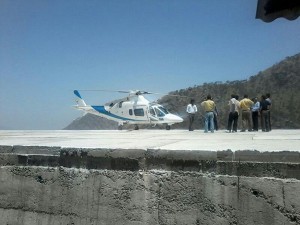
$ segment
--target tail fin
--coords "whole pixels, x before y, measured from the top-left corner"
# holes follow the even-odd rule
[[[74,90],[74,94],[78,97],[76,100],[76,102],[79,107],[86,106],[86,104],[84,100],[82,98],[79,92],[77,91],[79,90]]]

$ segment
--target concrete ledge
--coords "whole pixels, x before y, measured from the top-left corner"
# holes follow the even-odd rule
[[[125,170],[136,171],[140,169],[139,162],[137,159],[121,158],[103,157],[83,156],[61,156],[59,159],[59,166],[68,167],[80,168],[93,169],[97,169],[118,170]]]
[[[22,166],[40,166],[55,167],[59,166],[59,156],[47,155],[37,155],[17,154],[0,154],[0,166],[7,166],[11,165]]]
[[[142,149],[92,149],[94,150],[89,150],[88,155],[88,156],[97,157],[104,157],[121,158],[139,159],[145,157],[146,151]]]
[[[188,151],[190,150],[162,150],[152,149],[148,149],[146,155],[147,153],[147,158],[166,158],[172,160],[198,160],[196,161],[203,160],[216,160],[217,158],[217,153],[216,151],[198,150]]]
[[[1,146],[0,144],[0,153],[12,153],[13,149],[13,146]]]
[[[43,154],[50,155],[60,155],[61,147],[42,146],[27,146],[15,145],[17,146],[13,146],[12,153],[19,154]]]
[[[283,162],[300,163],[300,152],[288,151],[266,152],[261,152],[254,150],[241,150],[233,152],[234,151],[228,150],[226,151],[218,151],[217,154],[217,159],[221,161],[243,161],[264,162]]]
[[[1,166],[14,165],[19,165],[19,162],[18,155],[13,154],[1,153],[0,156],[0,164]]]
[[[255,177],[273,177],[285,179],[292,178],[300,180],[300,163],[282,163],[264,162],[266,163],[258,162],[225,162],[227,161],[220,162],[220,161],[216,163],[215,169],[216,174],[236,176]]]
[[[247,161],[266,162],[299,162],[300,164],[300,153],[298,152],[281,151],[279,152],[262,152],[251,150],[244,150],[242,151],[238,151],[234,152],[233,157],[233,161]]]
[[[300,180],[300,173],[299,152],[273,152],[241,151],[233,152],[229,150],[225,151],[190,151],[168,150],[158,150],[150,149],[146,151],[138,149],[95,149],[44,147],[33,146],[32,148],[29,146],[19,146],[15,147],[5,146],[0,154],[0,166],[14,165],[19,166],[36,166],[55,167],[78,168],[105,170],[119,170],[136,171],[140,170],[144,171],[155,170],[178,171],[191,171],[207,173],[212,173],[226,175],[256,177],[296,178]],[[35,154],[24,154],[26,153],[37,153]]]
[[[217,159],[217,152],[213,151],[198,151],[176,150],[158,150],[148,149],[146,155],[145,167],[147,170],[156,169],[166,170],[173,171],[199,171],[203,170],[204,165],[211,164],[211,162],[215,162]]]

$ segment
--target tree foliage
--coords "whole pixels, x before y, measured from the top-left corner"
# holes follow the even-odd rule
[[[300,72],[300,54],[297,54],[282,61],[265,70],[260,72],[256,75],[251,76],[246,80],[227,81],[224,83],[218,81],[213,83],[205,83],[184,89],[178,90],[170,93],[170,94],[183,96],[185,97],[180,97],[164,96],[159,102],[168,107],[172,111],[184,117],[186,116],[185,108],[192,98],[195,99],[196,105],[198,106],[199,112],[194,126],[199,129],[203,127],[203,117],[204,113],[201,109],[200,104],[203,101],[207,94],[211,94],[217,106],[219,113],[218,119],[221,129],[226,127],[228,116],[228,101],[230,98],[231,94],[238,94],[242,100],[243,95],[247,93],[250,98],[255,97],[260,98],[262,94],[271,93],[272,105],[271,113],[272,119],[272,128],[300,128]],[[174,125],[177,128],[187,128],[188,121],[186,120],[181,124]]]

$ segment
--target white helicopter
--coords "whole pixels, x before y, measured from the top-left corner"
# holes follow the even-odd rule
[[[79,110],[89,113],[111,120],[118,122],[118,128],[121,130],[124,124],[131,124],[135,125],[135,130],[139,129],[138,124],[149,124],[154,125],[161,124],[166,125],[166,129],[169,130],[171,125],[177,123],[183,122],[182,118],[169,112],[166,108],[156,103],[152,103],[146,99],[143,95],[148,94],[157,94],[144,91],[134,90],[136,91],[115,91],[122,93],[129,93],[128,97],[122,98],[124,99],[115,100],[102,106],[94,105],[87,105],[81,96],[78,90],[74,90],[74,93],[77,97],[76,102],[78,103],[74,107]]]

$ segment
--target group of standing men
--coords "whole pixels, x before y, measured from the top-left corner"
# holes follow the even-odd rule
[[[230,110],[229,115],[227,128],[227,132],[237,132],[237,125],[239,116],[239,112],[241,111],[242,121],[242,127],[241,132],[245,132],[246,130],[251,131],[258,131],[258,120],[260,115],[261,121],[262,131],[267,132],[271,131],[270,112],[271,102],[270,95],[269,93],[261,96],[261,101],[258,101],[258,98],[249,99],[246,93],[241,101],[238,101],[239,97],[236,95],[232,94],[229,102],[229,106]]]
[[[258,98],[249,99],[247,94],[245,94],[243,99],[239,102],[239,95],[232,94],[228,104],[229,106],[229,114],[227,126],[227,132],[237,132],[238,120],[240,113],[242,118],[242,127],[241,132],[250,131],[258,131],[258,124],[259,116],[261,120],[262,131],[268,132],[271,131],[270,112],[271,103],[270,94],[262,95],[261,97],[261,101],[258,101]],[[201,104],[201,106],[205,112],[205,116],[204,131],[206,134],[209,130],[213,133],[215,129],[218,129],[217,124],[217,110],[216,105],[212,99],[210,94]],[[188,105],[186,110],[188,114],[189,118],[189,131],[193,131],[193,126],[195,115],[197,112],[197,107],[193,98]]]

